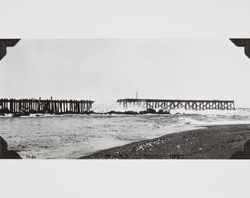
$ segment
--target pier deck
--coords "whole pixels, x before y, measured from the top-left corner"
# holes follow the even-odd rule
[[[5,113],[19,113],[23,112],[30,113],[41,113],[62,114],[68,114],[70,113],[75,114],[79,114],[91,111],[93,102],[95,101],[87,100],[55,100],[49,99],[45,100],[39,99],[0,99],[0,112]]]
[[[164,109],[169,111],[175,109],[179,109],[200,110],[215,110],[213,109],[222,110],[233,110],[235,109],[235,105],[233,100],[179,100],[159,99],[139,99],[127,98],[125,99],[118,99],[117,102],[125,108],[129,106],[141,106],[146,109],[151,108],[155,109],[158,108]]]

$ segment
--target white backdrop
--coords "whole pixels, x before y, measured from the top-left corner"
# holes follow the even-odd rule
[[[249,0],[205,0],[201,1],[197,0],[131,0],[122,1],[112,0],[93,0],[89,1],[83,0],[38,0],[34,1],[30,0],[13,0],[5,1],[1,0],[1,10],[0,14],[1,22],[1,37],[12,37],[19,36],[23,38],[191,38],[202,38],[206,37],[211,38],[240,37],[248,36],[250,31],[249,23],[250,13],[250,4]]]
[[[178,0],[173,1],[167,0],[129,0],[125,1],[109,0],[76,1],[56,0],[22,0],[14,0],[0,1],[0,16],[1,22],[0,37],[43,38],[192,38],[214,38],[249,37],[250,33],[249,21],[250,17],[250,0],[222,0],[218,1]],[[34,160],[14,161],[2,160],[0,164],[0,196],[5,198],[22,197],[52,198],[81,197],[183,197],[233,198],[235,197],[248,198],[250,193],[248,179],[250,175],[250,161],[208,160],[183,160],[179,161],[173,160],[130,160],[126,161],[120,160],[91,160],[87,161],[67,160]]]

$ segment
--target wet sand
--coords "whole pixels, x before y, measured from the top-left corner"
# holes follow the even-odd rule
[[[250,139],[250,124],[242,124],[240,125],[227,125],[209,126],[205,126],[206,128],[165,135],[161,137],[132,143],[122,146],[104,150],[96,152],[87,156],[82,157],[79,159],[229,159],[236,151],[243,150],[243,147],[246,141]]]

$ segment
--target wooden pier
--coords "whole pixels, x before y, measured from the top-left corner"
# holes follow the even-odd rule
[[[161,109],[169,111],[174,109],[178,109],[199,110],[235,110],[235,105],[233,100],[177,100],[157,99],[136,99],[128,98],[126,99],[118,99],[117,102],[125,108],[131,107],[134,106],[140,106],[146,109],[152,108],[153,109]]]
[[[61,114],[80,114],[90,112],[92,108],[92,103],[93,105],[94,101],[88,100],[53,100],[51,99],[43,100],[40,98],[38,99],[0,99],[0,112],[3,113],[24,113],[22,112],[29,113],[40,113]]]

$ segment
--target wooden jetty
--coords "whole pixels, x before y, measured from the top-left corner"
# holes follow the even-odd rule
[[[37,99],[0,99],[0,112],[5,113],[23,113],[21,112],[30,113],[40,113],[61,114],[78,114],[90,112],[92,108],[92,103],[93,105],[94,101],[88,100],[52,100],[52,97],[51,99],[43,100],[41,98]]]
[[[158,99],[139,99],[127,98],[125,99],[118,99],[117,102],[125,108],[128,108],[128,106],[142,106],[143,108],[150,109],[148,108],[157,109],[161,109],[171,111],[169,110],[178,109],[199,110],[235,110],[234,100],[178,100]]]

